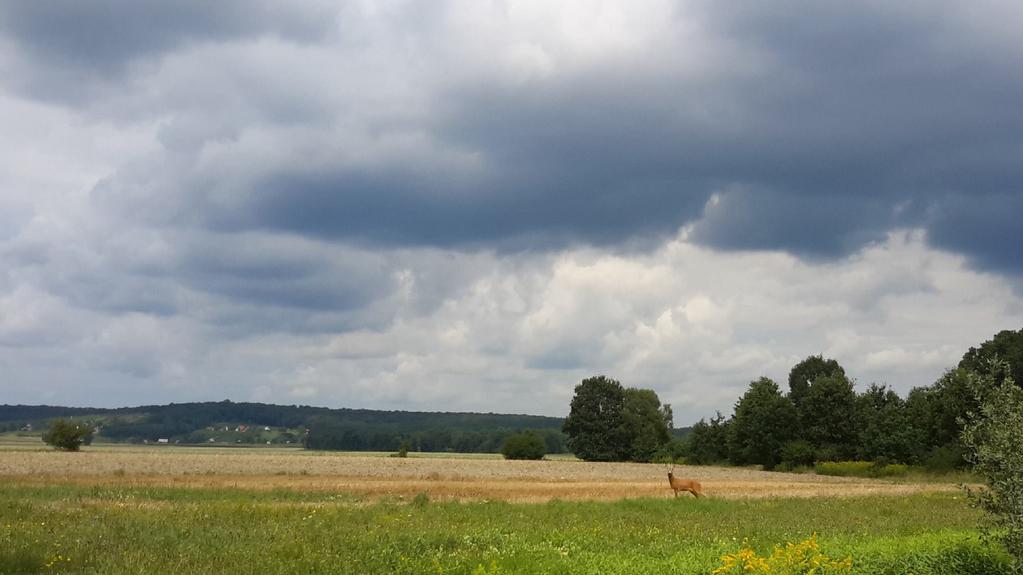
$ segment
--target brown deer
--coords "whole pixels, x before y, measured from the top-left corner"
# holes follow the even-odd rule
[[[698,498],[703,496],[701,484],[695,480],[676,478],[673,474],[674,464],[669,464],[667,468],[668,470],[668,480],[676,498],[680,491],[686,491],[691,493]]]

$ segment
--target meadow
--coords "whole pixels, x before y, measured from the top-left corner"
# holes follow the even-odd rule
[[[662,465],[594,464],[575,461],[512,462],[486,458],[397,458],[281,450],[206,450],[97,446],[76,454],[24,449],[0,450],[0,573],[709,573],[721,564],[721,556],[747,546],[765,555],[776,545],[806,540],[815,533],[822,552],[835,559],[852,558],[852,573],[989,574],[1009,573],[1004,555],[978,539],[979,516],[955,485],[761,472],[749,469],[678,467],[675,472],[700,479],[709,497],[672,499]]]

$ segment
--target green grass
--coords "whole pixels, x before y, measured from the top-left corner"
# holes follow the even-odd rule
[[[412,500],[363,501],[354,496],[292,491],[255,492],[225,489],[28,486],[0,479],[0,573],[92,573],[96,574],[279,573],[707,573],[717,565],[721,554],[737,550],[745,538],[759,551],[769,552],[773,545],[804,539],[816,531],[823,551],[833,557],[853,556],[855,574],[1008,574],[1004,554],[979,544],[975,530],[980,516],[959,496],[945,494],[890,498],[800,499],[737,501],[706,499],[626,500],[612,503],[555,501],[547,504],[515,504],[500,502],[436,502],[423,495]]]

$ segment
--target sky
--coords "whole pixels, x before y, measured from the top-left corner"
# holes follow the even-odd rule
[[[575,384],[596,373],[654,391],[673,407],[678,427],[731,408],[751,381],[763,375],[785,384],[792,365],[814,353],[836,358],[859,385],[887,384],[901,394],[934,381],[969,348],[1023,322],[1023,4],[1012,0],[723,3],[707,1],[351,1],[178,0],[11,2],[0,0],[0,403],[120,406],[223,399],[359,408],[567,415]]]

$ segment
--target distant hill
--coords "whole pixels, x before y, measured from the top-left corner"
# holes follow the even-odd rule
[[[0,405],[0,431],[16,431],[31,423],[37,431],[53,418],[71,417],[88,421],[100,428],[99,439],[124,442],[157,442],[163,438],[169,443],[202,444],[294,444],[319,449],[394,451],[404,442],[414,451],[496,452],[509,434],[524,430],[533,430],[544,438],[550,452],[564,452],[564,435],[560,432],[563,419],[545,416],[475,413],[385,411],[222,401],[116,408],[84,408],[53,406]]]
[[[319,449],[355,451],[397,451],[404,442],[413,451],[445,452],[498,452],[507,435],[529,429],[544,438],[549,453],[566,452],[565,436],[561,431],[563,418],[516,414],[388,411],[226,401],[115,408],[90,408],[38,405],[0,405],[0,432],[19,431],[30,425],[35,433],[45,428],[51,419],[69,417],[85,421],[99,428],[98,440],[132,443],[160,442],[200,445],[291,445]],[[684,437],[692,428],[673,429],[674,437]]]
[[[93,413],[98,410],[91,408],[82,408],[40,405],[0,405],[0,429],[8,429],[8,424],[12,422],[24,424],[30,422],[61,417],[66,417]]]

